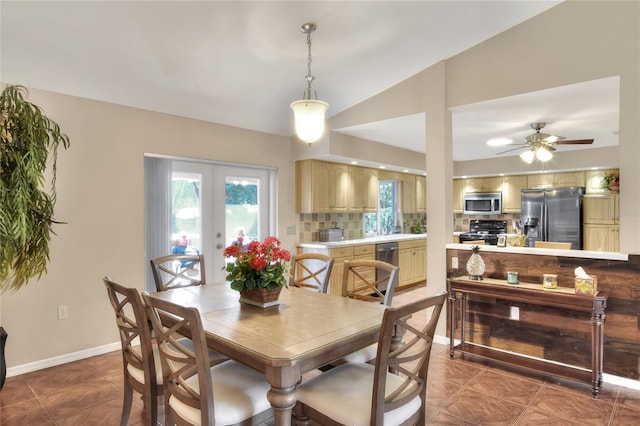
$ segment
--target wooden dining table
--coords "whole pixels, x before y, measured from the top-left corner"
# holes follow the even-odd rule
[[[267,396],[274,411],[276,425],[291,425],[292,407],[296,404],[296,386],[302,374],[317,368],[377,341],[384,311],[384,305],[324,294],[298,288],[283,289],[277,306],[262,308],[239,302],[239,293],[230,289],[228,282],[180,288],[152,294],[152,296],[184,306],[195,307],[199,310],[208,346],[236,361],[262,372],[271,386]]]

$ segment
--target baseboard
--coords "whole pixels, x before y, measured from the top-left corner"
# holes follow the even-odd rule
[[[8,368],[7,369],[7,377],[11,377],[47,368],[52,367],[71,362],[76,361],[111,352],[121,349],[121,342],[113,343],[84,350],[37,361]]]

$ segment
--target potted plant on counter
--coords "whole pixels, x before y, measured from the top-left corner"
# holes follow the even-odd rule
[[[619,171],[613,171],[604,175],[601,180],[600,189],[607,189],[613,192],[619,192]]]
[[[240,244],[233,244],[225,248],[224,255],[235,259],[226,265],[225,269],[227,273],[226,279],[230,284],[232,289],[240,292],[240,301],[263,307],[272,306],[278,304],[278,299],[281,289],[288,286],[288,276],[290,256],[290,251],[281,248],[281,243],[278,238],[271,236],[262,241],[252,241],[245,247]]]

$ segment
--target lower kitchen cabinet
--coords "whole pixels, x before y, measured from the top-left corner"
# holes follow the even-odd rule
[[[585,195],[583,199],[583,250],[598,251],[619,252],[619,194],[604,194],[602,195]]]
[[[398,287],[408,286],[426,280],[426,239],[419,239],[421,240],[399,241],[398,260],[399,270]]]

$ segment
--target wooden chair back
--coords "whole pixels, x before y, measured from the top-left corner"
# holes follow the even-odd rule
[[[437,323],[448,293],[444,292],[434,296],[426,298],[398,307],[390,307],[385,310],[378,345],[374,378],[371,411],[371,425],[380,425],[384,423],[383,418],[385,413],[393,410],[411,401],[417,396],[421,398],[421,407],[407,424],[424,424],[424,419],[426,407],[426,393],[428,370],[432,345]],[[394,385],[394,389],[390,392],[386,382],[390,371],[402,379],[402,384]],[[404,344],[394,349],[396,330],[404,330]]]
[[[199,312],[196,308],[183,307],[167,301],[144,295],[156,339],[161,360],[165,385],[164,391],[165,397],[165,415],[179,424],[184,424],[179,416],[173,415],[169,399],[174,398],[184,404],[200,411],[202,425],[215,425],[215,418],[213,406],[213,391],[208,352]],[[172,317],[171,325],[164,325],[160,317]],[[197,375],[197,389],[189,385],[190,379]],[[192,349],[185,345],[181,335],[186,336],[192,343]]]
[[[327,255],[316,253],[303,253],[301,254],[293,255],[291,259],[291,267],[289,285],[304,288],[322,293],[327,293],[334,260]]]
[[[124,399],[122,415],[122,424],[126,425],[131,411],[133,393],[134,389],[142,395],[144,407],[149,424],[157,424],[157,396],[162,393],[162,381],[157,380],[161,373],[156,369],[149,325],[141,296],[135,288],[128,288],[116,283],[109,277],[105,277],[103,281],[107,289],[110,302],[114,310],[122,347],[123,370],[124,376]],[[133,345],[135,340],[139,340],[139,345]]]
[[[204,256],[200,255],[169,255],[154,259],[150,261],[154,279],[157,291],[165,291],[172,288],[185,287],[199,285],[206,283]]]
[[[485,245],[485,240],[474,240],[470,241],[464,241],[463,244],[478,245]]]
[[[353,260],[344,262],[342,286],[342,296],[356,299],[370,301],[377,300],[390,307],[397,283],[399,267],[386,262],[378,260]]]
[[[548,248],[562,250],[570,250],[571,248],[571,243],[567,242],[557,242],[539,241],[535,241],[534,245],[536,249],[537,248]]]

